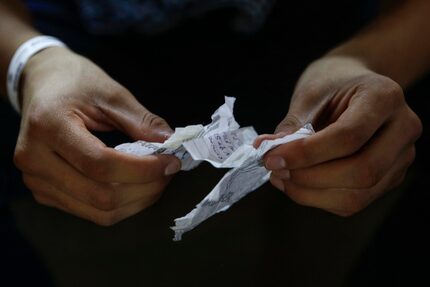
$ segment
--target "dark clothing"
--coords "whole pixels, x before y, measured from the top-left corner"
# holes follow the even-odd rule
[[[80,21],[89,32],[96,34],[115,34],[130,31],[135,31],[146,34],[151,34],[168,30],[184,20],[191,18],[201,18],[211,11],[224,10],[230,10],[234,12],[232,16],[231,23],[232,28],[238,31],[250,33],[258,30],[264,23],[267,16],[270,12],[275,0],[124,0],[120,1],[114,0],[86,0],[64,1],[34,0],[26,0],[28,6],[34,11],[45,13],[52,13],[66,15],[76,14],[75,21]],[[76,9],[69,9],[72,7]]]

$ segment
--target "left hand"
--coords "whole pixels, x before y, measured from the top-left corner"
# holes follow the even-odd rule
[[[317,132],[312,136],[282,145],[266,154],[264,160],[266,168],[272,171],[271,183],[299,204],[320,208],[342,216],[349,216],[363,209],[382,194],[402,182],[408,168],[416,157],[414,144],[421,134],[422,128],[420,120],[407,104],[401,87],[393,81],[368,69],[358,61],[343,57],[327,57],[319,60],[310,65],[300,78],[291,101],[288,114],[278,126],[274,135],[262,135],[255,141],[256,147],[265,139],[278,137],[294,132],[308,122],[312,123]]]
[[[116,150],[107,146],[91,132],[96,131],[119,130],[135,140],[163,142],[173,131],[165,120],[149,111],[127,90],[91,61],[65,48],[50,47],[33,56],[25,67],[22,80],[22,116],[20,130],[14,157],[15,164],[22,171],[24,183],[31,191],[36,201],[42,204],[60,209],[74,215],[104,226],[110,226],[147,208],[158,200],[174,173],[180,170],[181,163],[176,157],[169,155],[152,155],[137,157]]]

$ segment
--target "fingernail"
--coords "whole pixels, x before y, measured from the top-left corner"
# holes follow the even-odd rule
[[[284,159],[282,157],[278,156],[271,156],[270,158],[269,156],[265,163],[266,168],[270,170],[275,170],[282,169],[286,167],[286,163]]]
[[[174,132],[163,131],[161,131],[158,133],[166,139],[168,139],[173,133]]]
[[[284,189],[284,184],[282,180],[276,177],[272,176],[270,180],[270,181],[274,187],[275,186],[278,189],[282,191],[284,191],[285,187]]]
[[[165,170],[165,175],[167,176],[172,175],[178,172],[179,172],[181,167],[178,161],[174,161],[167,166]]]

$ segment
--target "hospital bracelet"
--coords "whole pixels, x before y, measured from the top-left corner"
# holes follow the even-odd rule
[[[20,107],[18,93],[19,95],[19,83],[21,76],[23,70],[26,64],[31,57],[40,51],[46,48],[54,46],[61,47],[66,47],[66,45],[55,37],[47,36],[37,36],[30,39],[23,43],[16,51],[13,56],[8,69],[7,78],[7,94],[10,102],[12,106],[19,115],[20,113]]]

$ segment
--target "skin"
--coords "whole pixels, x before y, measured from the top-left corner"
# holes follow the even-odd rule
[[[105,146],[99,139],[92,135],[91,131],[119,130],[136,140],[140,139],[151,141],[164,142],[173,131],[163,119],[153,114],[140,104],[130,92],[111,78],[91,61],[65,48],[52,47],[44,50],[32,57],[25,67],[21,81],[21,96],[22,120],[14,158],[16,166],[22,171],[24,182],[39,203],[57,208],[104,226],[111,225],[148,207],[158,199],[174,173],[180,170],[180,162],[176,157],[165,155],[134,157]],[[14,28],[16,33],[7,32],[10,35],[22,35],[6,43],[1,41],[2,63],[8,63],[17,47],[24,41],[39,34],[28,25],[26,14],[19,14],[16,8],[14,13],[1,3],[0,10],[0,27],[4,27],[2,21],[9,26],[0,30],[0,34]],[[6,71],[2,70],[1,74],[5,75]],[[6,86],[2,86],[3,94]]]
[[[336,48],[320,59],[310,64],[298,81],[286,117],[277,127],[274,135],[262,135],[254,142],[257,147],[263,140],[275,138],[294,132],[306,123],[312,123],[316,130],[315,134],[307,138],[283,145],[266,154],[264,160],[266,168],[272,171],[271,183],[299,204],[319,208],[341,216],[350,216],[362,210],[381,195],[401,183],[408,169],[415,157],[415,143],[422,132],[422,125],[418,117],[408,106],[402,89],[409,85],[430,67],[430,40],[427,36],[430,32],[430,1],[412,0],[395,7],[371,25],[350,40]],[[422,39],[418,44],[416,39]]]
[[[307,122],[311,122],[317,130],[316,135],[277,147],[264,157],[266,168],[272,171],[271,183],[300,204],[316,207],[344,216],[351,215],[361,210],[385,192],[400,183],[415,156],[414,144],[421,133],[421,123],[415,113],[408,107],[402,90],[430,67],[430,24],[427,20],[430,14],[430,0],[410,0],[383,16],[353,38],[310,65],[299,79],[286,117],[279,125],[273,135],[262,135],[255,142],[256,147],[265,139],[278,137],[295,131]],[[176,158],[167,156],[152,156],[137,158],[125,155],[107,147],[89,132],[118,129],[133,138],[162,142],[172,131],[164,120],[148,111],[123,87],[112,79],[92,62],[64,48],[48,48],[34,56],[25,67],[21,85],[22,122],[15,153],[15,163],[23,171],[23,179],[39,203],[55,207],[102,225],[111,225],[144,209],[157,200],[173,173],[179,171],[180,163]],[[0,5],[0,37],[11,39],[0,43],[0,89],[5,96],[5,70],[13,54],[22,42],[39,34],[31,26],[25,8],[16,1],[2,1]],[[420,45],[412,44],[416,39],[420,39]]]
[[[421,123],[417,116],[407,105],[400,86],[388,78],[373,72],[356,62],[340,57],[327,57],[312,64],[302,76],[291,102],[289,113],[276,129],[279,136],[293,132],[308,122],[312,122],[317,132],[308,138],[283,145],[266,154],[264,160],[266,168],[272,170],[271,183],[299,204],[320,208],[339,215],[348,216],[360,211],[386,191],[401,183],[408,168],[415,158],[414,143],[421,133]],[[260,136],[259,141],[263,140],[269,136]]]

